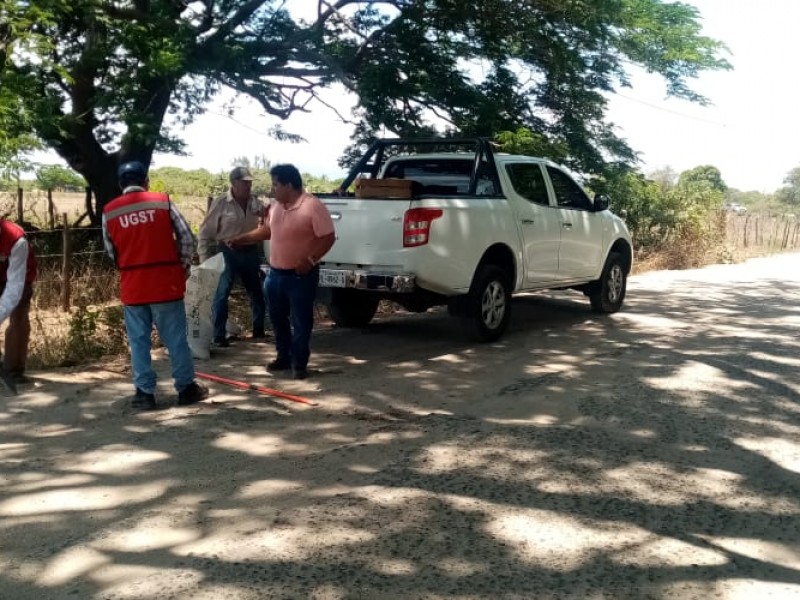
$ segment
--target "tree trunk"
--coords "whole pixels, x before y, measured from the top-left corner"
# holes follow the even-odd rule
[[[71,168],[83,176],[94,195],[94,207],[90,207],[89,191],[87,191],[87,209],[93,226],[99,226],[103,208],[107,203],[120,194],[116,174],[118,163],[118,153],[109,154],[95,141],[90,132],[81,131],[81,135],[71,140],[59,140],[51,145]]]
[[[99,226],[101,221],[103,209],[109,202],[121,194],[116,174],[117,168],[116,160],[113,166],[106,171],[94,177],[93,181],[89,181],[94,195],[94,211],[90,213],[90,217],[94,226]]]
[[[151,81],[149,85],[142,84],[143,89],[148,90],[140,101],[144,106],[136,106],[146,117],[148,135],[132,136],[126,133],[122,137],[119,150],[112,153],[107,152],[95,137],[92,128],[93,119],[78,120],[73,123],[70,135],[64,135],[60,131],[55,139],[42,136],[71,167],[85,178],[94,195],[94,210],[87,210],[93,226],[100,226],[104,206],[121,194],[117,178],[117,170],[120,164],[136,159],[149,167],[158,138],[159,131],[171,97],[171,87],[167,81]],[[73,103],[79,104],[74,98]]]

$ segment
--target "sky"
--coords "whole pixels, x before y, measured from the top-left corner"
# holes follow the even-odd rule
[[[623,88],[610,99],[607,120],[618,126],[618,132],[641,155],[640,169],[646,173],[669,167],[678,172],[702,165],[716,165],[729,187],[772,193],[781,186],[787,173],[800,164],[800,99],[797,92],[800,55],[794,42],[800,22],[800,0],[687,0],[700,10],[704,34],[726,43],[734,70],[703,73],[689,85],[714,103],[706,108],[686,101],[667,99],[663,79],[635,71],[631,88]],[[308,114],[297,113],[284,122],[265,115],[254,102],[239,98],[233,119],[226,116],[221,106],[230,96],[221,98],[182,133],[190,156],[155,155],[152,167],[175,166],[186,169],[205,168],[213,172],[231,169],[236,158],[263,156],[273,163],[292,162],[303,172],[334,177],[343,174],[336,162],[352,136],[353,128],[320,104]],[[295,144],[273,140],[265,133],[276,124],[307,139],[307,143]],[[337,88],[325,97],[347,116],[356,101]]]
[[[800,20],[800,0],[691,0],[701,13],[704,34],[719,40],[728,46],[730,53],[727,57],[734,70],[705,73],[693,81],[692,87],[710,99],[714,105],[704,108],[688,102],[665,98],[664,87],[656,77],[643,75],[635,77],[633,89],[624,89],[611,100],[607,119],[620,127],[621,134],[642,156],[645,172],[668,166],[679,172],[696,166],[708,164],[719,168],[724,180],[730,187],[771,193],[780,187],[788,172],[800,164],[800,95],[798,81],[800,66],[800,52],[795,41]]]

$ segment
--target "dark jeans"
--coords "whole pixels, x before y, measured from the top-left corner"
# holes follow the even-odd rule
[[[236,276],[240,278],[250,300],[252,319],[252,332],[257,335],[262,335],[264,331],[266,308],[265,300],[261,285],[260,274],[260,260],[257,245],[235,248],[231,248],[224,244],[220,244],[219,248],[225,259],[225,269],[221,276],[212,306],[213,335],[215,339],[224,339],[226,335],[226,326],[228,318],[228,301]]]
[[[310,341],[314,318],[314,304],[319,278],[319,269],[315,268],[306,275],[297,275],[294,270],[285,270],[272,268],[265,283],[266,294],[269,301],[269,312],[275,336],[277,355],[277,360],[290,364],[296,370],[303,370],[307,368],[310,354]]]

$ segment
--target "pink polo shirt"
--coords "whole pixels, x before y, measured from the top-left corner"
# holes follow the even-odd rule
[[[317,197],[305,192],[288,208],[279,203],[272,203],[269,213],[269,223],[271,231],[270,250],[270,264],[277,269],[295,269],[301,261],[307,261],[311,250],[311,245],[315,239],[334,233],[334,225],[327,208]]]

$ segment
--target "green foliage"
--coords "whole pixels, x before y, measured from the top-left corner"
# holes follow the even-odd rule
[[[702,229],[708,216],[713,212],[717,212],[723,203],[724,195],[721,190],[713,188],[706,179],[694,180],[691,175],[684,177],[690,170],[681,174],[678,185],[664,197],[664,202],[671,212],[674,227],[680,234],[689,231],[698,232]]]
[[[334,179],[330,179],[326,176],[316,176],[303,172],[302,177],[305,189],[312,193],[328,193],[339,187],[343,181],[343,178]]]
[[[720,172],[718,168],[710,165],[699,166],[684,172],[680,176],[678,182],[678,186],[706,185],[711,189],[724,193],[727,189],[727,186],[723,180]]]
[[[205,169],[185,170],[175,167],[163,167],[158,169],[154,169],[149,172],[150,190],[164,192],[174,197],[205,197],[211,193],[217,177]]]
[[[67,339],[67,361],[75,360],[74,365],[86,359],[92,359],[100,357],[104,351],[97,340],[100,313],[89,309],[84,305],[80,305],[70,318]]]
[[[606,177],[592,179],[589,184],[592,190],[609,198],[614,211],[623,216],[629,228],[636,248],[652,246],[663,238],[663,229],[668,226],[670,221],[666,208],[661,204],[662,191],[657,183],[630,169],[623,169],[616,172],[610,172]]]
[[[693,245],[713,233],[712,237],[717,235],[716,217],[724,197],[723,192],[713,187],[706,178],[696,176],[708,167],[700,167],[681,173],[675,186],[652,180],[633,170],[625,168],[610,172],[605,177],[592,179],[590,186],[595,192],[605,194],[611,199],[613,209],[625,218],[637,249],[656,250],[691,239]]]
[[[35,150],[40,149],[41,145],[35,137],[28,134],[24,134],[17,137],[11,137],[3,134],[2,127],[2,121],[0,121],[0,178],[10,182],[15,181],[17,186],[20,184],[20,176],[22,172],[30,170],[34,165],[30,159],[29,154]]]
[[[566,162],[569,152],[566,142],[548,139],[545,135],[535,133],[525,127],[521,127],[514,131],[502,131],[496,135],[495,140],[501,151],[511,154],[544,157],[560,163]]]
[[[386,0],[380,3],[343,0],[334,4],[320,3],[314,16],[303,20],[289,12],[283,0],[207,0],[203,2],[75,0],[39,2],[0,0],[0,129],[13,139],[29,133],[57,151],[94,188],[101,206],[118,193],[114,174],[118,163],[135,158],[149,164],[153,151],[182,152],[181,132],[223,87],[254,98],[267,114],[283,119],[316,101],[320,89],[338,81],[360,98],[354,142],[348,157],[379,130],[409,136],[438,130],[485,135],[527,127],[557,149],[569,149],[564,162],[584,172],[601,172],[608,159],[632,163],[636,155],[603,119],[607,101],[604,93],[629,85],[627,70],[633,64],[663,76],[668,95],[703,103],[706,99],[689,89],[687,82],[703,70],[728,68],[721,43],[701,35],[699,13],[690,5],[659,0],[600,0],[590,3],[429,0]],[[271,133],[279,139],[298,140],[277,126]]]
[[[45,190],[52,190],[68,188],[78,189],[83,188],[86,184],[84,178],[72,170],[59,165],[43,165],[36,169],[36,180],[39,188]]]

